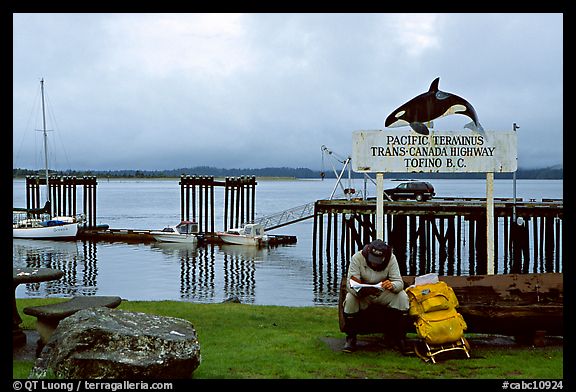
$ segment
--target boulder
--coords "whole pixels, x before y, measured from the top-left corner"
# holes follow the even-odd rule
[[[58,378],[80,379],[166,379],[189,378],[201,362],[200,347],[195,329],[191,323],[182,319],[107,308],[103,307],[82,310],[62,320],[42,351],[31,372],[29,378],[43,378],[51,373]]]

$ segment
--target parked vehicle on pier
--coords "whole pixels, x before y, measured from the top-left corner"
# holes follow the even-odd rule
[[[430,199],[435,196],[435,189],[431,183],[422,181],[407,181],[399,184],[398,186],[384,190],[385,194],[393,201],[405,199],[406,200],[410,199],[420,201],[425,201]]]

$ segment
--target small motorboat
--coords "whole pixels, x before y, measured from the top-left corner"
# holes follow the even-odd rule
[[[222,241],[229,244],[261,246],[267,244],[269,239],[268,235],[266,234],[263,226],[259,224],[247,224],[240,228],[236,228],[230,229],[224,232],[218,232],[217,234]]]
[[[190,221],[181,221],[180,223],[174,226],[168,226],[160,231],[151,231],[150,233],[156,241],[165,242],[190,243],[198,243],[200,235],[198,222]]]

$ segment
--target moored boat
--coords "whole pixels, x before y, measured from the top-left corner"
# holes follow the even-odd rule
[[[43,129],[43,139],[44,149],[46,192],[46,202],[44,208],[13,208],[13,238],[42,239],[72,239],[76,238],[78,231],[78,225],[83,219],[81,215],[76,217],[68,216],[52,216],[51,202],[50,198],[47,144],[47,135],[44,93],[44,81],[42,78],[41,83],[41,94]]]
[[[226,243],[240,245],[262,246],[267,244],[269,239],[268,235],[266,234],[263,226],[259,224],[247,224],[242,227],[230,229],[224,232],[218,232],[217,234],[222,241]]]
[[[37,218],[31,217],[26,213],[16,211],[13,214],[13,238],[40,239],[72,239],[76,238],[78,231],[78,222],[73,217],[53,217],[45,216],[42,218]]]
[[[200,235],[198,222],[190,221],[181,221],[180,223],[174,226],[168,226],[159,231],[151,231],[150,233],[156,241],[165,242],[188,243],[198,243]]]

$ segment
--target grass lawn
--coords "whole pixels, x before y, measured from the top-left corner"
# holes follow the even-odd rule
[[[475,344],[475,335],[467,336],[471,344],[471,359],[465,359],[462,355],[444,359],[435,364],[425,362],[415,356],[403,356],[397,352],[386,349],[363,350],[350,354],[339,351],[344,335],[339,331],[337,307],[298,307],[264,306],[232,303],[206,304],[172,301],[124,301],[118,309],[182,318],[190,321],[196,329],[201,347],[202,362],[193,374],[194,379],[459,379],[548,379],[561,380],[563,376],[563,346],[558,344],[541,347],[506,345]],[[23,320],[22,328],[33,329],[35,319],[22,313],[23,307],[56,302],[61,299],[18,299],[17,304]],[[33,361],[13,361],[13,378],[26,378],[33,365]],[[374,335],[366,338],[377,341],[380,336]]]

